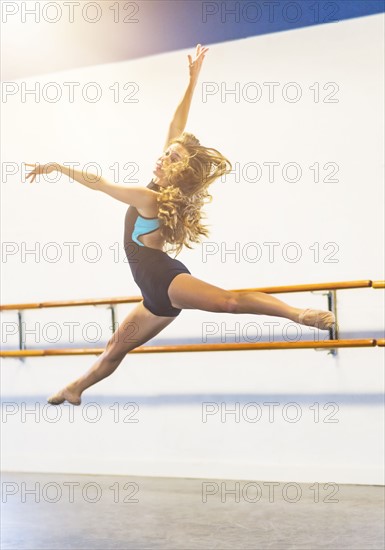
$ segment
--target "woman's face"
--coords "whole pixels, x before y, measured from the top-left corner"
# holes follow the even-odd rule
[[[168,166],[172,163],[179,161],[188,156],[186,151],[182,145],[178,143],[174,143],[169,146],[164,152],[158,160],[154,169],[153,172],[158,178],[162,179],[164,176],[164,168]]]

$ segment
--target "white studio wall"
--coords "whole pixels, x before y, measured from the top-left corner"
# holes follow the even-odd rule
[[[327,483],[383,484],[383,415],[383,349],[340,349],[337,355],[308,350],[128,355],[116,372],[84,394],[84,404],[78,408],[45,406],[46,397],[86,370],[96,357],[3,359],[1,368],[3,395],[3,470],[272,480]],[[383,16],[372,16],[210,46],[186,128],[208,146],[217,148],[233,162],[235,172],[212,186],[213,202],[205,208],[212,233],[207,241],[177,256],[196,277],[223,288],[246,288],[289,284],[383,278],[383,83],[381,79]],[[14,303],[139,295],[122,251],[124,215],[128,206],[61,177],[59,181],[26,183],[21,162],[97,163],[104,177],[126,185],[147,185],[166,138],[167,127],[187,83],[187,50],[132,61],[57,73],[18,82],[3,91],[3,128],[8,140],[3,143],[2,207],[2,303]],[[251,341],[260,329],[265,336],[275,323],[276,339],[281,339],[285,320],[271,317],[234,316],[186,310],[151,343],[203,341],[206,336],[222,341]],[[58,346],[53,332],[43,331],[47,323],[78,323],[73,345],[99,347],[109,336],[110,315],[105,307],[27,312],[24,319],[30,330],[28,347]],[[384,292],[369,289],[338,292],[340,337],[381,336]],[[282,299],[298,307],[326,308],[326,297],[320,294],[286,294]],[[14,313],[3,315],[3,348],[17,346],[17,336],[4,331],[4,324],[16,322]],[[40,86],[39,102],[28,93],[23,100],[22,90]],[[41,94],[61,91],[62,98],[51,103]],[[74,83],[74,102],[68,101],[68,83]],[[100,332],[84,331],[88,322],[100,326]],[[119,322],[131,306],[118,307]],[[63,329],[61,343],[67,347],[69,334]],[[93,90],[102,94],[98,101],[90,102]],[[314,332],[303,327],[305,338],[314,338]]]

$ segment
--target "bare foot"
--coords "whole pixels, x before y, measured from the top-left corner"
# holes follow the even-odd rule
[[[70,389],[70,386],[67,386],[56,394],[55,394],[47,399],[48,403],[54,405],[58,405],[66,401],[74,405],[80,405],[81,401],[80,394],[75,392],[75,391]]]
[[[317,310],[309,309],[305,309],[299,316],[298,323],[303,325],[316,327],[322,330],[327,330],[331,328],[336,322],[334,314],[330,311]]]

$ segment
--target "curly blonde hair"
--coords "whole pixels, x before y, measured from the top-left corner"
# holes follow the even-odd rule
[[[179,137],[172,140],[169,144],[178,143],[184,147],[188,153],[187,157],[171,164],[163,170],[169,185],[161,188],[157,201],[159,206],[158,215],[160,222],[160,232],[166,243],[172,245],[166,252],[179,254],[184,246],[192,250],[190,243],[199,243],[201,234],[206,237],[210,234],[207,227],[200,222],[206,216],[201,210],[205,203],[211,202],[213,197],[208,193],[208,187],[218,178],[232,170],[232,163],[216,149],[202,146],[197,138],[191,133],[183,132]]]

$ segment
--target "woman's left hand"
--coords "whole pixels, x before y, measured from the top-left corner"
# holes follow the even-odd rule
[[[199,43],[196,47],[195,59],[193,60],[189,54],[188,57],[189,63],[190,79],[195,82],[196,82],[198,78],[201,68],[204,57],[209,48],[201,46]]]

